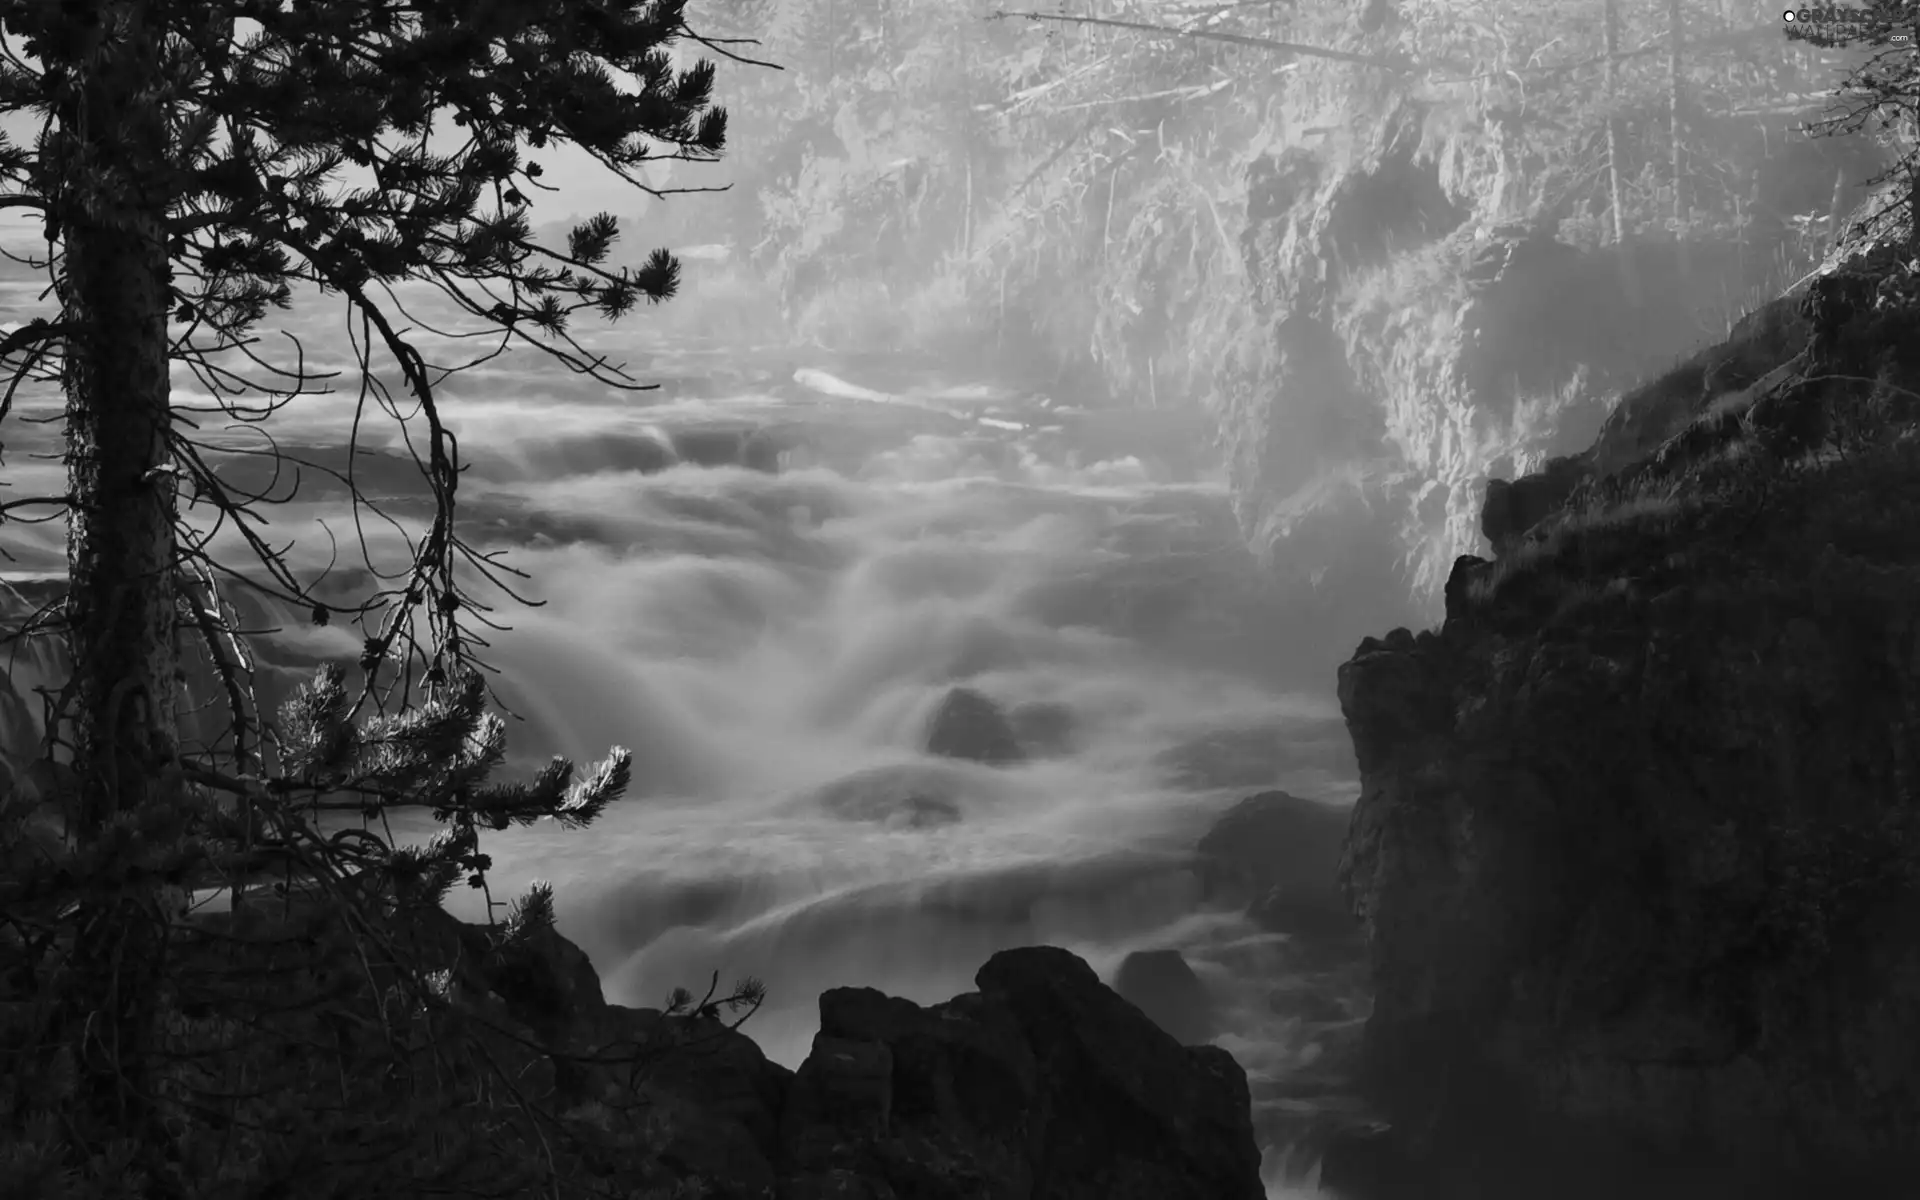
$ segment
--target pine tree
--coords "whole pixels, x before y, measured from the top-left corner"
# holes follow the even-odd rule
[[[0,151],[0,205],[43,213],[60,313],[7,339],[10,356],[59,354],[67,406],[72,585],[65,612],[75,667],[71,731],[86,825],[97,830],[120,808],[136,808],[175,753],[173,685],[180,563],[205,557],[180,530],[182,492],[257,530],[168,409],[168,360],[187,360],[212,377],[215,358],[239,351],[269,308],[288,306],[295,281],[340,296],[399,368],[428,425],[424,466],[442,508],[421,547],[400,608],[433,604],[442,629],[432,652],[460,653],[450,505],[458,480],[458,457],[433,401],[436,375],[375,298],[394,280],[427,280],[509,336],[561,355],[575,370],[606,371],[565,335],[569,314],[587,305],[612,318],[674,292],[678,264],[659,251],[640,270],[601,270],[619,230],[605,214],[577,227],[563,248],[534,245],[525,212],[541,168],[521,152],[570,141],[624,176],[660,158],[712,159],[725,143],[725,111],[710,106],[712,62],[676,69],[667,48],[687,36],[682,0],[410,4],[398,0],[36,3],[0,4],[0,27],[23,42],[27,58],[0,65],[0,111],[33,112],[47,127],[37,144]],[[429,149],[430,132],[465,130],[465,145],[446,155]],[[310,600],[276,561],[268,571],[295,600]],[[368,648],[377,659],[394,650],[392,629]],[[612,72],[630,74],[638,90],[622,91]],[[346,186],[349,166],[372,186]]]
[[[465,545],[454,520],[461,461],[435,392],[453,368],[431,364],[402,331],[411,323],[390,284],[428,281],[489,330],[620,389],[640,386],[568,334],[570,316],[588,307],[610,320],[675,293],[679,264],[659,250],[637,269],[606,266],[620,229],[606,213],[577,225],[561,247],[536,243],[526,214],[542,170],[529,154],[570,143],[644,191],[636,172],[652,161],[716,159],[726,142],[726,112],[712,104],[713,62],[676,60],[676,43],[707,45],[685,22],[685,0],[5,0],[0,3],[0,111],[30,115],[42,131],[30,146],[0,142],[0,207],[36,211],[44,221],[46,269],[58,310],[0,339],[0,359],[13,367],[0,418],[24,381],[56,383],[64,393],[68,494],[0,506],[0,519],[38,502],[66,513],[69,581],[60,618],[73,672],[48,729],[64,752],[65,839],[5,881],[8,921],[39,913],[38,933],[0,941],[66,1043],[79,1076],[77,1129],[147,1147],[147,1195],[166,1195],[153,1044],[174,922],[168,898],[193,878],[239,882],[270,860],[354,905],[394,902],[408,873],[434,897],[459,877],[485,881],[474,830],[545,817],[583,825],[624,789],[630,760],[619,750],[579,783],[561,760],[524,785],[491,784],[504,741],[472,663],[473,578],[501,582],[491,560]],[[363,390],[402,420],[371,360],[381,354],[399,371],[421,427],[408,433],[434,505],[404,577],[343,609],[294,572],[264,528],[265,493],[244,493],[215,470],[218,455],[170,398],[170,364],[184,363],[229,417],[258,424],[325,377],[260,357],[257,330],[272,310],[290,308],[297,284],[341,300],[356,330]],[[289,706],[275,764],[257,748],[271,732],[247,705],[216,580],[240,581],[324,620],[352,615],[367,631],[357,681],[330,669]],[[184,641],[197,637],[227,684],[236,737],[220,762],[183,753],[176,718]],[[376,814],[388,803],[425,804],[452,828],[423,853],[318,835],[313,819],[330,804]],[[192,511],[240,532],[256,561],[218,561]],[[24,846],[20,812],[6,812],[7,846]]]

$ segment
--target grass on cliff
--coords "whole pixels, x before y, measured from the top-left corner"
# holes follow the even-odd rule
[[[1880,378],[1822,376],[1799,379],[1775,407],[1802,410],[1795,436],[1773,440],[1743,424],[1739,410],[1710,416],[1720,435],[1684,462],[1652,462],[1643,470],[1587,487],[1564,509],[1470,580],[1466,598],[1477,607],[1513,600],[1522,589],[1556,608],[1626,576],[1648,585],[1700,569],[1717,556],[1798,561],[1801,570],[1829,548],[1855,559],[1892,565],[1911,563],[1920,551],[1920,396]],[[1743,426],[1728,435],[1725,425]]]
[[[1614,502],[1594,499],[1554,519],[1498,559],[1493,568],[1473,578],[1467,597],[1478,603],[1491,602],[1516,580],[1548,574],[1574,574],[1584,578],[1605,572],[1615,560],[1643,556],[1657,540],[1665,540],[1685,528],[1704,502],[1685,498],[1670,484]]]

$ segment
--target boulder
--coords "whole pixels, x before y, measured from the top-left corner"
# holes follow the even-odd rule
[[[1333,806],[1275,790],[1250,795],[1226,811],[1195,846],[1201,877],[1209,893],[1235,892],[1249,899],[1284,881],[1322,882],[1332,891],[1348,823],[1348,812]]]
[[[1340,946],[1357,938],[1358,928],[1336,881],[1349,815],[1342,809],[1275,790],[1252,795],[1228,810],[1196,845],[1196,863],[1204,894],[1212,900],[1246,906],[1249,916],[1264,929],[1289,935],[1314,950]]]
[[[1023,756],[1019,740],[999,706],[984,694],[968,687],[954,687],[946,695],[929,722],[926,738],[926,750],[933,755],[997,765],[1019,762]]]
[[[608,1008],[598,976],[587,955],[578,946],[549,926],[530,932],[526,939],[479,960],[479,972],[490,991],[504,1001],[510,1014],[541,1033],[553,1033],[566,1028],[598,1025]]]
[[[778,471],[780,453],[783,448],[777,435],[759,427],[709,426],[678,429],[672,433],[671,448],[678,461],[704,467],[739,466],[766,473]]]
[[[1115,992],[1130,1002],[1184,1046],[1207,1043],[1216,1031],[1213,1001],[1205,985],[1178,950],[1164,949],[1130,952],[1118,967],[1112,985]]]
[[[1100,981],[1082,960],[1056,947],[1036,947],[997,953],[975,976],[979,991],[927,1008],[868,989],[834,989],[821,997],[821,1033],[794,1083],[794,1097],[782,1126],[782,1197],[911,1197],[915,1200],[1259,1200],[1263,1195],[1245,1075],[1229,1054],[1214,1047],[1183,1047]]]

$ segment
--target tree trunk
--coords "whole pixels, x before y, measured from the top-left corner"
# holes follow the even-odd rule
[[[1672,217],[1677,232],[1684,228],[1687,208],[1684,192],[1682,111],[1684,30],[1680,0],[1668,0],[1667,11],[1669,23],[1669,80],[1670,179],[1672,190]]]
[[[1845,220],[1847,214],[1845,205],[1846,195],[1846,170],[1844,166],[1837,170],[1830,206],[1828,237],[1823,258],[1830,256],[1838,249],[1846,233]]]
[[[1908,244],[1909,252],[1920,256],[1920,88],[1913,87],[1913,77],[1909,75],[1908,97],[1911,102],[1912,140],[1906,159],[1909,218]],[[1910,44],[1920,47],[1920,11],[1916,11]]]
[[[64,255],[57,291],[66,332],[62,376],[70,494],[66,620],[73,675],[64,718],[75,767],[78,836],[94,841],[116,814],[167,803],[177,748],[175,606],[177,500],[168,441],[169,423],[166,109],[157,32],[145,24],[146,4],[75,5],[64,11],[53,43],[76,85],[59,103],[46,159],[54,180],[49,217],[58,223]],[[165,1139],[155,1106],[153,1037],[163,988],[167,932],[156,884],[125,881],[87,896],[72,917],[74,940],[64,996],[79,1069],[83,1138],[135,1138],[143,1165],[161,1162]],[[170,1194],[150,1165],[147,1195]]]
[[[1606,114],[1605,140],[1607,159],[1607,171],[1614,244],[1618,255],[1620,279],[1624,295],[1629,305],[1637,308],[1642,300],[1625,236],[1624,197],[1619,168],[1618,89],[1619,27],[1618,0],[1603,0],[1605,47],[1606,56],[1604,69]]]
[[[153,186],[164,149],[151,91],[138,87],[142,46],[112,45],[61,122],[67,166],[74,177],[59,209],[65,255],[60,300],[69,326],[63,369],[67,466],[75,509],[69,526],[67,620],[74,690],[69,715],[82,831],[95,834],[116,812],[140,806],[176,753],[175,528],[177,502],[167,437],[170,417],[167,327],[170,269],[164,230],[165,202]],[[86,179],[88,162],[120,165],[116,180]]]
[[[1670,155],[1671,217],[1674,231],[1677,275],[1682,294],[1691,297],[1691,274],[1687,236],[1690,223],[1690,210],[1686,195],[1683,161],[1683,127],[1682,122],[1684,29],[1681,0],[1668,0],[1669,40],[1668,71]]]
[[[974,184],[973,159],[970,139],[967,154],[965,185],[965,204],[963,218],[962,245],[962,261],[971,264],[974,230]]]
[[[1623,193],[1619,169],[1618,120],[1617,116],[1619,35],[1618,0],[1603,0],[1604,46],[1604,95],[1607,108],[1606,115],[1605,140],[1610,208],[1615,245],[1624,243],[1624,210]]]

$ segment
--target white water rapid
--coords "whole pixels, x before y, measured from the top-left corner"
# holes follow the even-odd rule
[[[930,1003],[972,988],[972,974],[994,950],[1042,941],[1071,947],[1107,976],[1129,950],[1176,946],[1229,1003],[1225,1036],[1260,1088],[1318,1053],[1297,1020],[1270,1011],[1279,948],[1238,914],[1202,911],[1182,857],[1226,805],[1265,786],[1341,804],[1355,791],[1345,745],[1325,742],[1332,697],[1279,691],[1266,664],[1275,631],[1259,627],[1259,574],[1241,548],[1219,484],[1177,479],[1149,453],[1101,454],[1077,439],[1092,418],[980,380],[898,364],[817,366],[789,354],[722,349],[684,334],[598,333],[661,392],[626,397],[583,385],[533,354],[517,354],[447,384],[447,414],[473,467],[461,491],[475,537],[510,553],[544,607],[510,612],[486,659],[500,668],[515,754],[596,760],[614,743],[636,751],[634,792],[584,833],[547,826],[486,835],[497,896],[543,878],[555,884],[561,929],[588,950],[614,1002],[657,1006],[677,984],[702,991],[711,972],[764,979],[770,1001],[744,1028],[789,1067],[806,1055],[821,990],[854,983]],[[1009,712],[1048,712],[1055,723],[1053,751],[1004,768],[931,757],[923,750],[930,713],[956,684],[977,688]],[[351,392],[292,405],[274,427],[282,445],[322,456],[344,444],[353,408]],[[337,491],[318,486],[274,520],[312,566],[350,529]],[[1193,747],[1207,736],[1234,735],[1275,750],[1224,766]],[[352,632],[293,625],[280,638],[353,656]],[[59,546],[12,544],[25,569],[53,569]],[[405,474],[371,458],[362,475],[403,495]],[[462,915],[478,916],[477,895],[461,890]]]

